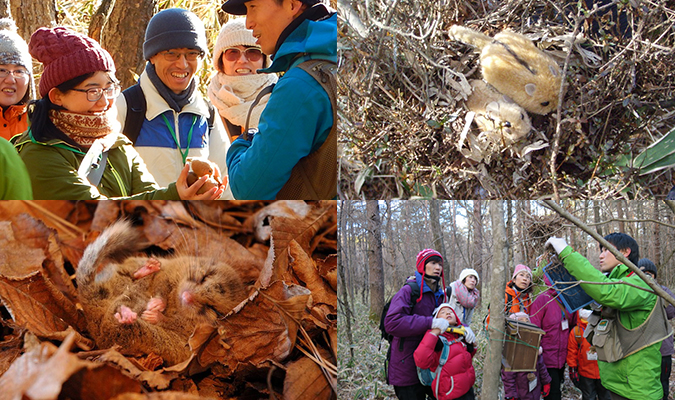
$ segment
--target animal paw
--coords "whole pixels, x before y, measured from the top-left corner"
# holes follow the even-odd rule
[[[121,324],[131,324],[135,322],[137,318],[137,313],[134,312],[129,308],[123,305],[122,305],[117,313],[114,314],[115,319]]]
[[[165,309],[166,305],[165,301],[160,298],[151,298],[146,307],[146,310],[142,313],[141,318],[145,321],[149,323],[155,324],[159,322],[163,317],[162,313]]]
[[[145,265],[136,271],[133,275],[135,279],[139,279],[149,275],[160,270],[161,268],[161,263],[157,259],[150,257]]]

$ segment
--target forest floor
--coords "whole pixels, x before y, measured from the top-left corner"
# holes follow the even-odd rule
[[[338,399],[364,399],[372,400],[395,399],[393,386],[388,385],[385,378],[384,365],[388,348],[388,343],[381,336],[379,329],[379,321],[372,321],[368,319],[368,307],[362,303],[351,304],[354,317],[351,322],[351,326],[353,343],[350,345],[348,340],[345,313],[341,311],[338,314]],[[476,394],[476,400],[481,400],[481,386],[488,342],[484,330],[480,329],[482,318],[488,311],[483,307],[475,312],[472,327],[478,338],[478,350],[473,362],[476,373],[476,382],[473,389]],[[562,396],[562,400],[581,400],[581,392],[574,387],[566,370]],[[675,376],[671,374],[671,394],[668,399],[673,400],[672,389],[675,385]],[[350,349],[353,350],[353,359],[350,355]],[[504,396],[502,391],[500,399]]]

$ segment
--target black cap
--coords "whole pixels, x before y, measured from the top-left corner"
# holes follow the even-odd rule
[[[637,265],[639,269],[643,270],[645,272],[651,272],[654,276],[655,279],[657,276],[657,268],[654,263],[650,260],[646,258],[642,258],[644,259],[640,259]]]
[[[229,14],[238,15],[246,15],[246,9],[245,2],[250,0],[229,0],[222,4],[222,10]]]

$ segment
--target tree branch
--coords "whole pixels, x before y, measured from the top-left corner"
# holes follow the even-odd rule
[[[655,293],[674,306],[675,306],[675,299],[662,289],[657,283],[650,279],[636,266],[622,254],[610,243],[603,238],[595,231],[588,226],[573,215],[565,210],[552,200],[542,200],[544,204],[555,211],[564,218],[568,220],[597,240],[602,246],[610,251],[617,259],[640,277],[649,287],[653,289]]]

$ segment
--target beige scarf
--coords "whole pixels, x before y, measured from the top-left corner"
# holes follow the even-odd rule
[[[50,109],[49,116],[51,120],[57,128],[72,139],[81,146],[88,147],[97,139],[102,138],[114,132],[119,132],[118,125],[115,116],[107,112],[92,114],[84,114],[61,110]]]
[[[276,82],[278,78],[275,74],[262,74],[235,76],[230,76],[220,72],[212,78],[207,91],[210,100],[218,110],[220,115],[235,125],[245,127],[246,118],[251,105],[260,91],[267,86]],[[249,123],[250,127],[257,127],[260,116],[269,98],[269,95],[265,95],[252,111]]]

